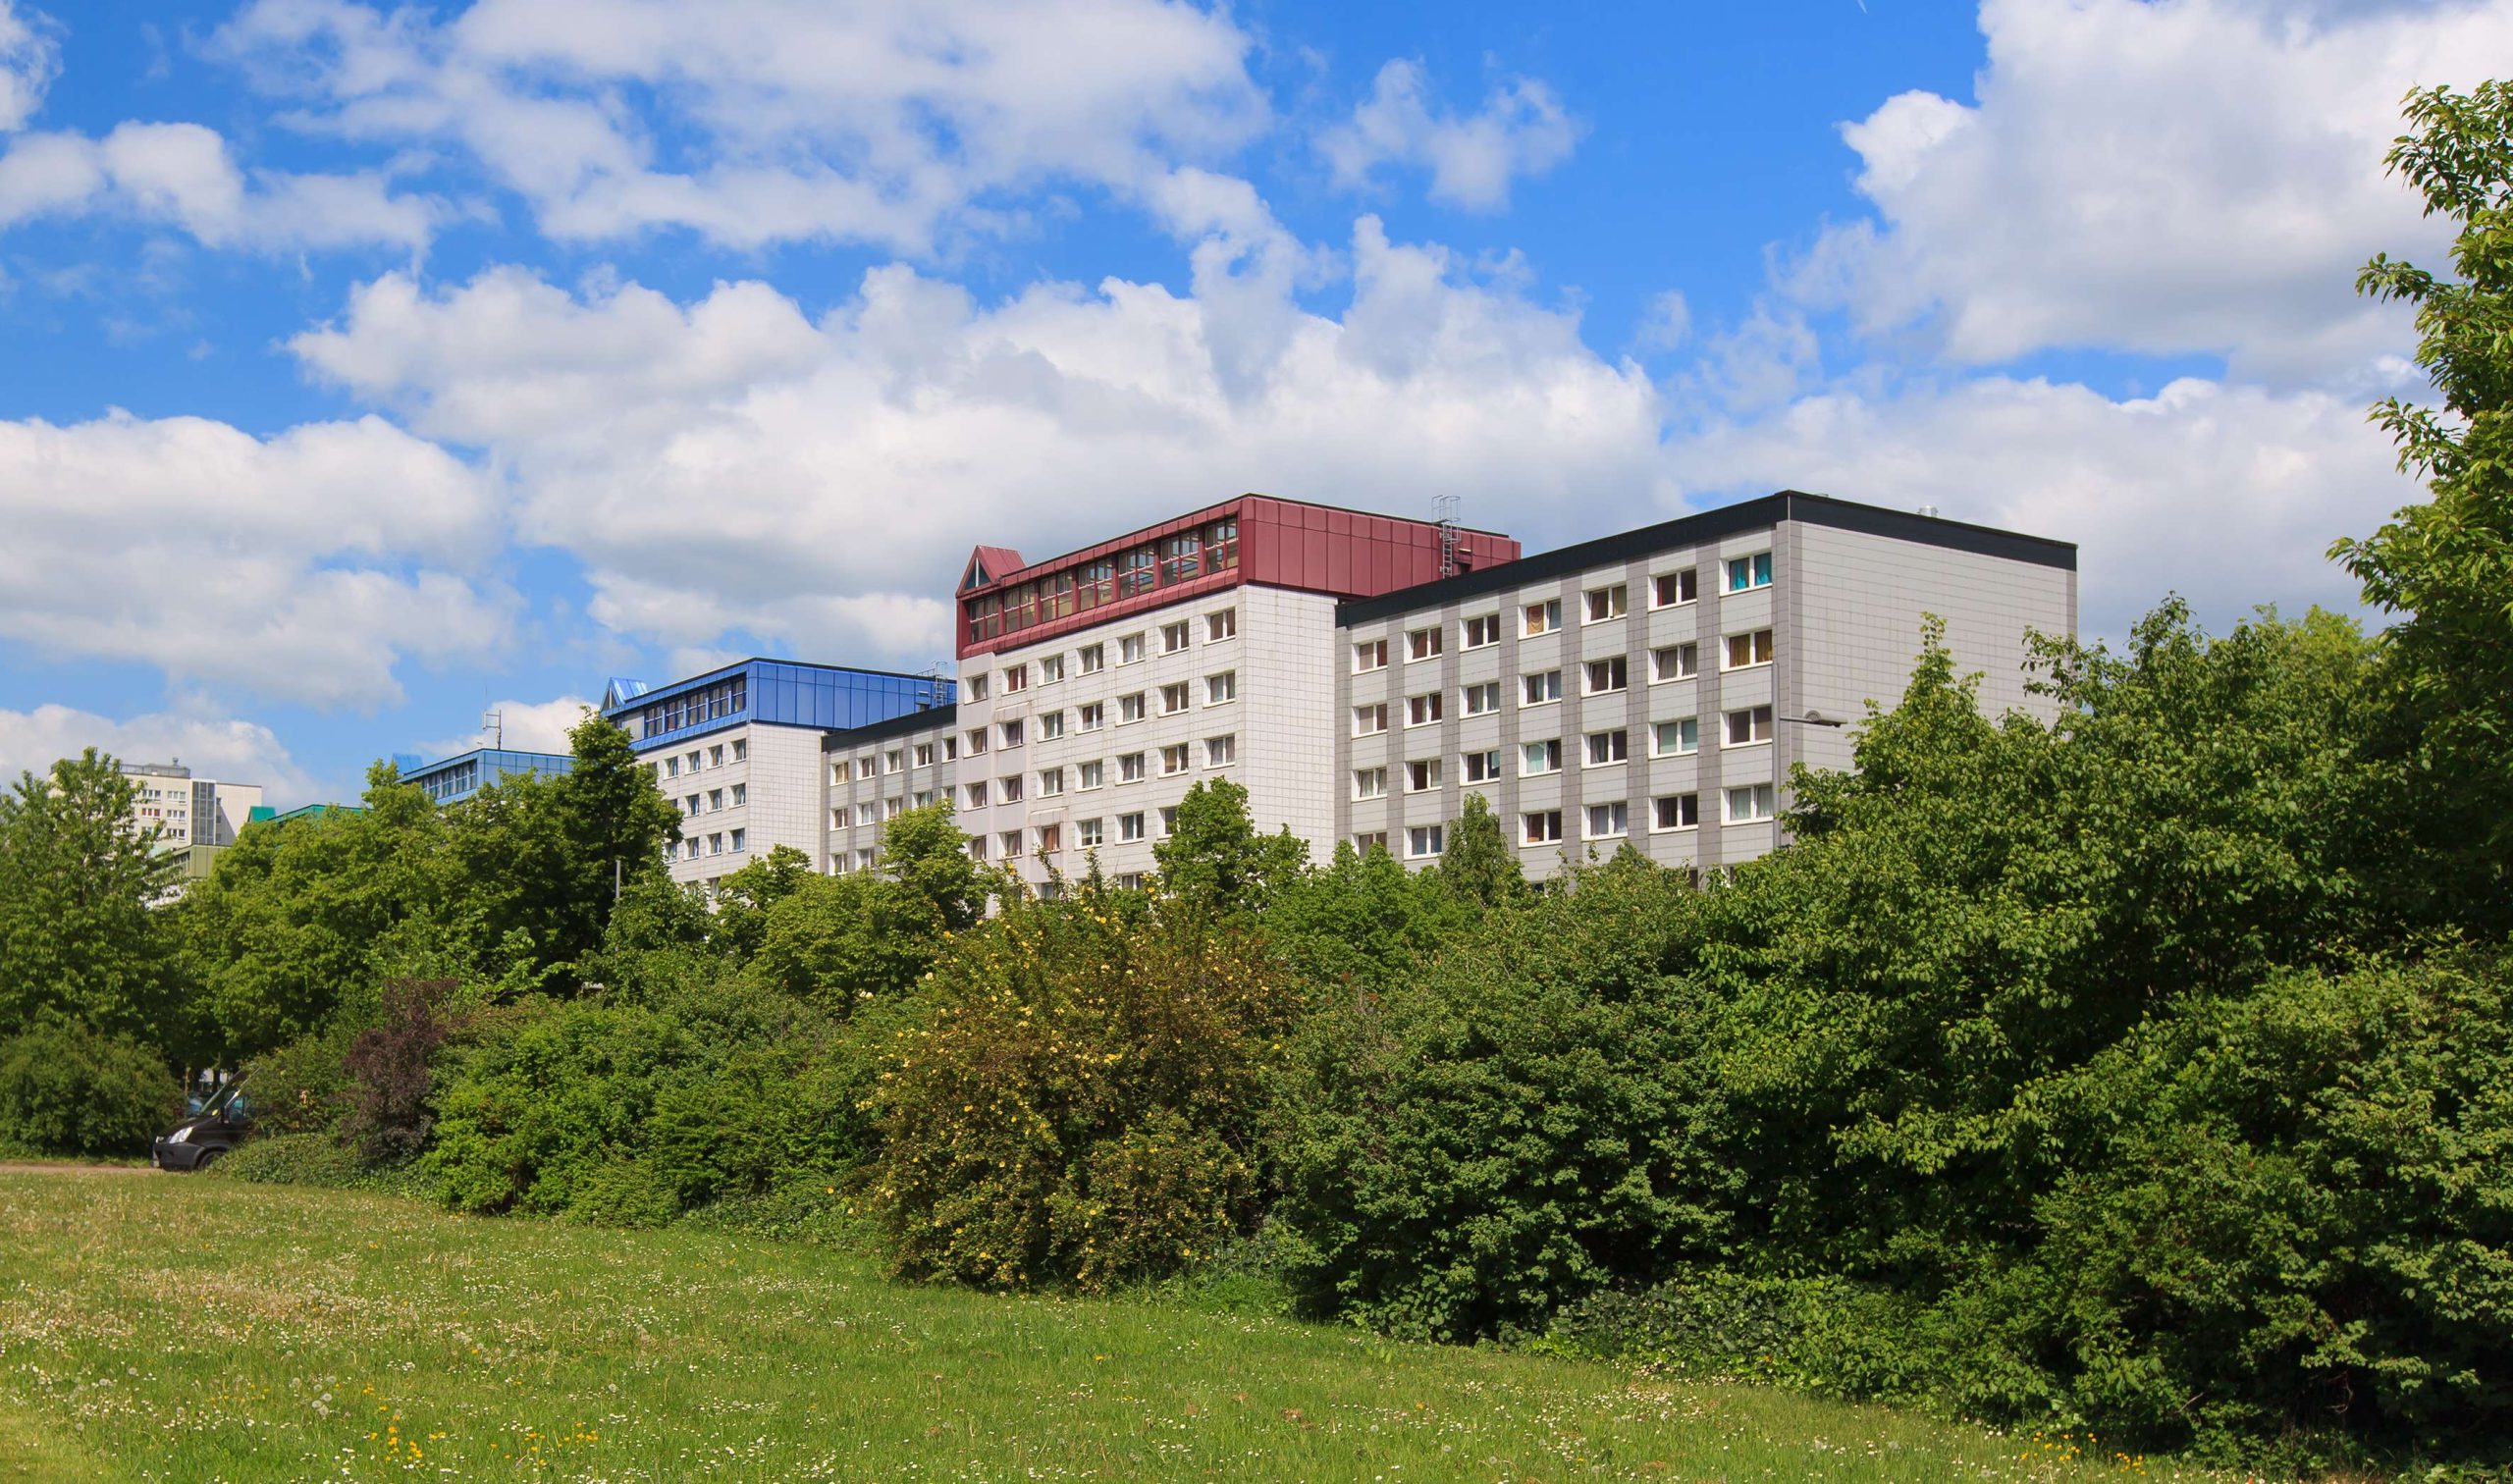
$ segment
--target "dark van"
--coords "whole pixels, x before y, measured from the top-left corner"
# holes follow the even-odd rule
[[[152,1149],[152,1164],[170,1170],[197,1170],[206,1167],[246,1136],[252,1124],[253,1107],[241,1079],[230,1082],[197,1113],[188,1116],[156,1138]]]

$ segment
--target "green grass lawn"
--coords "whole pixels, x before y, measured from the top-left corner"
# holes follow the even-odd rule
[[[493,1476],[589,1480],[747,1479],[1888,1480],[2202,1477],[2162,1466],[2068,1458],[2070,1442],[2010,1437],[1744,1386],[1668,1383],[1524,1355],[1393,1344],[1350,1331],[1134,1302],[989,1297],[890,1283],[860,1255],[688,1232],[625,1233],[517,1220],[458,1220],[408,1200],[173,1177],[0,1174],[0,1479],[274,1479]]]

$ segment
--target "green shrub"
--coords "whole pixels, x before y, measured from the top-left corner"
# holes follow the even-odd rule
[[[1644,1364],[1661,1373],[1691,1378],[1727,1378],[1784,1385],[1848,1399],[1909,1400],[1927,1393],[1944,1358],[1932,1342],[1932,1330],[1914,1304],[1884,1290],[1830,1277],[1796,1279],[1749,1276],[1716,1268],[1689,1269],[1646,1291],[1607,1290],[1562,1309],[1528,1348],[1547,1353]]]
[[[1284,1193],[1275,1210],[1297,1278],[1314,1308],[1349,1315],[1406,1337],[1463,1340],[1539,1326],[1556,1307],[1612,1284],[1642,1285],[1718,1249],[1733,1180],[1713,1143],[1717,1100],[1698,1047],[1712,1015],[1681,976],[1695,893],[1683,877],[1631,860],[1579,872],[1572,889],[1494,913],[1418,971],[1398,976],[1381,996],[1355,996],[1317,1016],[1301,1032],[1273,1124]]]
[[[221,1157],[212,1168],[219,1177],[256,1184],[348,1189],[363,1185],[369,1172],[356,1153],[329,1133],[287,1133],[250,1139]]]
[[[0,1140],[42,1153],[92,1155],[146,1154],[154,1136],[175,1119],[183,1104],[179,1080],[154,1051],[133,1040],[105,1034],[63,1019],[47,1018],[0,1044]]]
[[[1067,903],[1012,902],[998,921],[954,938],[926,986],[930,1019],[897,1034],[873,1095],[881,1144],[864,1182],[900,1272],[998,1288],[1061,1283],[1094,1292],[1174,1271],[1250,1228],[1258,1210],[1256,1139],[1266,1072],[1276,1063],[1295,998],[1280,972],[1246,939],[1203,913],[1133,915],[1088,884]]]
[[[351,1037],[342,1026],[300,1037],[247,1061],[245,1068],[255,1105],[256,1133],[263,1136],[316,1133],[330,1135],[339,1128],[345,1111],[349,1079],[343,1064]]]

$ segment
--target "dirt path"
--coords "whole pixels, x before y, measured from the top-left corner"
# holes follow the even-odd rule
[[[0,1161],[0,1174],[73,1174],[126,1176],[155,1173],[151,1166],[143,1164],[114,1164],[63,1162]]]

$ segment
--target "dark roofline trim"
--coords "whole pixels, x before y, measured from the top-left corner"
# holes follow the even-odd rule
[[[1518,560],[1337,606],[1337,626],[1347,626],[1632,560],[1673,548],[1700,545],[1751,530],[1793,521],[2071,571],[2077,569],[2076,544],[1791,490],[1523,557]]]
[[[921,710],[850,729],[828,731],[823,734],[822,749],[824,753],[848,751],[865,744],[931,729],[950,729],[955,726],[957,706],[956,702]]]

